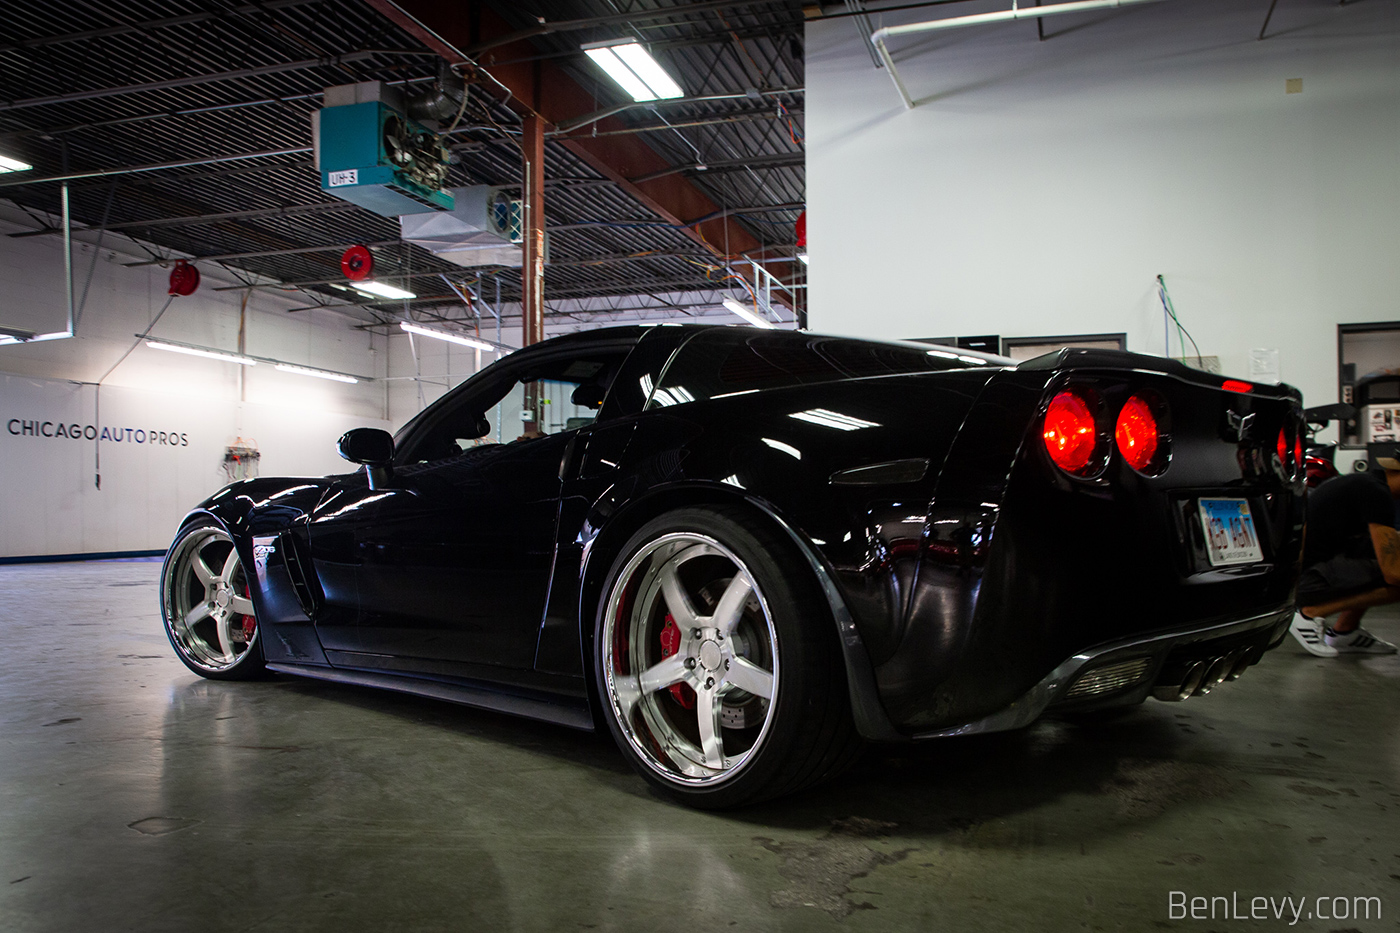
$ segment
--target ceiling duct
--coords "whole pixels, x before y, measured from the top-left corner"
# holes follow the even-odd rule
[[[521,266],[523,234],[522,205],[520,200],[510,198],[504,189],[484,185],[452,189],[453,211],[404,215],[399,218],[402,238],[406,241],[425,248],[440,258],[461,266],[474,267],[490,265]]]
[[[454,71],[451,65],[444,59],[439,59],[437,78],[427,92],[409,99],[406,105],[406,112],[409,117],[425,124],[453,123],[464,110],[469,89],[464,79]],[[428,126],[433,130],[439,127]]]

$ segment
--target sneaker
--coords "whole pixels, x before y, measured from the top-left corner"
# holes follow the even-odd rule
[[[1397,646],[1373,635],[1361,627],[1346,633],[1339,634],[1329,627],[1325,629],[1324,642],[1335,653],[1377,654],[1375,655],[1392,654],[1397,653]]]
[[[1310,619],[1297,612],[1290,627],[1290,632],[1306,651],[1317,657],[1330,658],[1338,656],[1339,650],[1325,640],[1323,619]]]

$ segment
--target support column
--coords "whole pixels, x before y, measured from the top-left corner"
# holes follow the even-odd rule
[[[522,295],[523,346],[529,346],[543,340],[544,231],[544,140],[545,120],[533,113],[523,119],[523,182],[522,186],[524,238],[523,246]],[[525,410],[532,412],[537,420],[540,414],[537,384],[532,383],[525,385]],[[525,434],[539,430],[535,419],[523,424]]]

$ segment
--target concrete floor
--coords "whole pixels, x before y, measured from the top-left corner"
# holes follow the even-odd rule
[[[1177,919],[1171,897],[1237,896],[1235,911],[1248,913],[1254,896],[1308,898],[1299,930],[1393,930],[1400,906],[1400,659],[1318,661],[1289,641],[1237,683],[1183,704],[1153,703],[1117,722],[1090,726],[1046,721],[1019,733],[875,750],[838,783],[750,811],[718,815],[687,811],[649,793],[606,738],[391,694],[290,679],[242,685],[202,681],[175,661],[156,618],[154,561],[0,567],[0,931],[29,931],[572,930],[1005,930],[1284,929],[1291,919],[1233,920]],[[1341,912],[1331,897],[1378,897],[1383,919],[1307,920],[1320,896],[1330,916]],[[1381,635],[1400,639],[1400,614],[1391,612],[1371,625]]]

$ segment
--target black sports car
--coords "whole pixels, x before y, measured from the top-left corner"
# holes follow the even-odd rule
[[[161,586],[163,621],[180,660],[202,676],[237,680],[270,671],[394,689],[591,729],[601,720],[643,777],[693,806],[728,807],[793,791],[839,771],[864,740],[904,740],[1018,728],[1050,709],[1080,710],[1201,694],[1241,673],[1283,637],[1291,617],[1304,514],[1302,406],[1296,389],[1226,380],[1161,358],[1073,348],[1023,363],[941,347],[730,327],[637,326],[564,336],[509,355],[443,396],[396,434],[359,428],[340,439],[341,455],[365,468],[344,476],[244,480],[221,490],[188,515],[166,557]],[[574,417],[556,431],[493,444],[488,416],[520,385],[549,385],[596,418]]]

